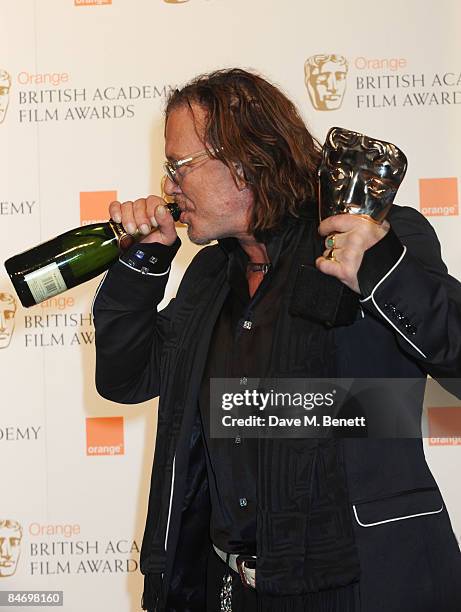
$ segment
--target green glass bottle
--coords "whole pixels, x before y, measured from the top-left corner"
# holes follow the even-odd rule
[[[125,231],[122,225],[111,221],[83,226],[69,231],[55,238],[10,258],[5,262],[5,266],[23,306],[28,307],[35,305],[97,276],[106,270],[118,258],[120,251],[129,247],[137,239]],[[165,204],[175,221],[179,220],[180,210],[176,204]]]

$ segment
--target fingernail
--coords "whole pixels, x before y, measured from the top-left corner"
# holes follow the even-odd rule
[[[119,213],[115,213],[112,217],[113,221],[117,223],[121,223],[121,214]]]
[[[142,234],[147,235],[150,233],[150,229],[148,225],[146,224],[142,224],[139,228]]]
[[[151,217],[150,220],[152,227],[158,227],[158,223],[156,219],[154,218],[156,217]]]
[[[130,234],[135,234],[136,230],[136,225],[132,223],[127,223],[125,227],[126,231]]]
[[[162,217],[163,216],[165,215],[166,211],[166,210],[165,206],[161,205],[160,204],[157,208],[157,214]]]

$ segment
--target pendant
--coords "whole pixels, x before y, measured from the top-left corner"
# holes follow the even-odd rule
[[[271,263],[260,263],[248,262],[247,265],[247,270],[250,272],[260,272],[264,275],[268,273],[271,268]]]

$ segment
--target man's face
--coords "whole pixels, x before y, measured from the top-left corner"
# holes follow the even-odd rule
[[[317,69],[312,69],[306,81],[307,88],[313,105],[317,110],[335,110],[340,107],[345,91],[347,70],[345,65],[331,61],[327,61],[319,66]]]
[[[166,193],[173,197],[183,211],[179,220],[188,225],[188,235],[191,241],[197,244],[206,244],[215,239],[227,237],[245,238],[247,234],[249,214],[253,201],[252,192],[242,183],[237,186],[227,166],[219,160],[203,157],[189,166],[183,166],[179,171],[179,186],[167,178],[164,187]],[[202,107],[192,104],[192,112],[188,106],[178,107],[171,112],[167,121],[165,151],[167,159],[177,161],[208,148],[203,140],[204,124],[206,113]]]
[[[9,343],[10,343],[14,328],[15,308],[15,303],[12,298],[11,301],[4,301],[0,300],[0,349],[8,347]]]
[[[0,80],[0,125],[4,121],[9,102],[9,91],[10,87],[8,82],[4,80]]]
[[[15,573],[20,553],[21,534],[19,530],[14,528],[4,526],[0,528],[0,577],[7,577],[12,575]]]

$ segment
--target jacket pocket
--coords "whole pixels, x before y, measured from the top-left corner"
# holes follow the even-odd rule
[[[438,514],[442,512],[444,508],[442,496],[437,488],[431,488],[401,492],[395,495],[377,500],[353,504],[352,508],[355,521],[362,527],[373,527],[389,523],[428,516]]]

